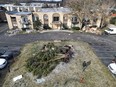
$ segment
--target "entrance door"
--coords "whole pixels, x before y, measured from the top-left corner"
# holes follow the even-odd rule
[[[60,30],[61,26],[60,28],[60,24],[53,24],[53,29],[55,29],[56,31],[56,29]]]
[[[18,26],[16,21],[16,17],[11,17],[11,18],[13,29],[16,29]]]

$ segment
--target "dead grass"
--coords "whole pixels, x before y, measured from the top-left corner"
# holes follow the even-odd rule
[[[61,42],[56,42],[58,46],[59,43],[61,45],[68,44],[69,44],[73,45],[75,49],[75,58],[72,58],[70,62],[66,64],[67,63],[61,63],[46,77],[42,77],[46,79],[47,80],[43,83],[39,84],[35,83],[35,77],[34,77],[29,73],[25,70],[25,61],[30,57],[34,55],[34,52],[38,52],[36,51],[41,48],[43,45],[44,44],[48,43],[49,42],[44,42],[40,41],[42,42],[36,42],[31,44],[27,44],[22,50],[21,54],[14,64],[13,65],[11,69],[11,72],[7,74],[6,80],[3,86],[4,87],[115,87],[116,85],[116,81],[112,76],[108,70],[107,67],[104,66],[99,59],[93,52],[88,44],[83,42],[78,42],[65,41],[60,43]],[[82,65],[83,61],[90,61],[91,59],[91,64],[88,66],[84,72],[83,71]],[[23,79],[20,80],[15,83],[12,82],[12,78],[21,74],[23,75]],[[80,78],[84,78],[83,83],[80,82]]]

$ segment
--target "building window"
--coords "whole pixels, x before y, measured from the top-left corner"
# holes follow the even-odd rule
[[[73,16],[72,19],[72,23],[74,24],[78,24],[78,21],[76,16]]]
[[[77,22],[77,17],[73,16],[75,17],[72,17],[72,22]]]
[[[60,15],[58,13],[54,13],[53,16],[53,22],[57,22],[60,21]]]
[[[16,17],[11,17],[12,22],[16,22]]]
[[[28,20],[27,16],[22,16],[22,21],[21,19],[22,23],[24,23],[28,24]]]
[[[59,21],[59,17],[53,17],[53,21]]]
[[[17,26],[17,24],[16,17],[11,17],[11,21],[12,21],[13,28],[16,28]]]

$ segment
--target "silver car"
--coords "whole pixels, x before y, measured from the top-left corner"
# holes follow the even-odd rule
[[[0,69],[3,69],[7,64],[7,60],[2,58],[0,58]]]
[[[116,75],[116,63],[110,63],[108,66],[109,70],[114,74]]]

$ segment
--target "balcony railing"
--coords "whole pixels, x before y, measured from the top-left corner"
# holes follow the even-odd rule
[[[54,21],[51,23],[56,24],[61,24],[61,21]]]

